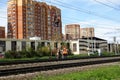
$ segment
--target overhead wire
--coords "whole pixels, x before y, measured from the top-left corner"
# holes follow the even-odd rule
[[[114,5],[116,4],[112,2],[113,1],[107,0],[106,1],[108,2]]]
[[[96,2],[103,5],[113,9],[117,11],[120,11],[120,9],[111,5],[103,3],[103,2],[97,0],[93,0]]]
[[[62,4],[68,5],[73,7],[73,5],[67,4],[60,1],[59,0],[56,1]],[[85,10],[89,12],[92,14],[93,13],[96,14],[97,13],[91,12],[91,11]],[[101,15],[97,14],[97,16],[99,16],[100,17]],[[106,18],[102,16],[102,18]],[[113,29],[113,28],[109,28],[109,29]],[[73,8],[76,9],[76,7]],[[105,28],[104,26],[103,28]],[[78,10],[78,9],[77,10]],[[86,13],[86,12],[85,12]],[[108,28],[107,28],[108,29]],[[116,30],[117,30],[117,29]]]
[[[80,21],[80,20],[72,17],[64,17],[62,19],[65,19],[64,22],[66,21],[69,23],[69,22],[76,22],[76,21]],[[7,20],[7,17],[0,17],[1,19],[4,19]],[[70,21],[68,22],[68,21]],[[20,15],[19,15],[20,16]],[[22,15],[21,16],[22,16]]]
[[[120,6],[113,2],[109,0],[105,0],[115,6],[116,8],[120,9]]]
[[[59,2],[59,3],[52,2],[47,1],[48,3],[52,3],[62,7],[65,8],[71,9],[79,12],[85,13],[91,15],[92,15],[102,18],[112,21],[116,22],[120,22],[120,21],[113,18],[108,17],[94,12],[87,10],[83,10],[85,9],[78,8],[71,6],[70,6],[67,4],[60,1]],[[59,4],[61,2],[63,4]],[[57,2],[58,2],[58,0],[56,1]],[[64,4],[65,4],[65,5],[64,6]],[[67,5],[68,5],[68,6],[67,7]]]
[[[96,27],[95,28],[99,28],[108,29],[114,29],[114,28],[102,27],[100,27],[101,25],[107,26],[111,27],[110,26],[112,27],[113,25],[101,24],[95,24],[93,22],[93,28],[94,26],[95,25]],[[69,19],[71,18],[62,18],[65,19],[68,21],[68,20],[72,22],[73,21],[79,21],[75,19],[71,20],[73,18]],[[8,20],[7,19],[7,17],[0,17],[2,19]],[[115,31],[116,30],[120,29],[120,28],[115,28]],[[22,19],[17,19],[20,20],[22,21]],[[91,24],[86,24],[89,25]],[[120,27],[119,25],[118,27]],[[83,25],[84,25],[84,24],[83,23]],[[98,27],[98,26],[99,26],[99,27]]]
[[[102,16],[95,13],[87,10],[81,10],[75,7],[72,7],[73,10],[77,10],[88,14],[92,14],[96,16],[98,16],[106,19],[108,19],[108,17],[105,16]],[[57,2],[62,3],[63,4],[63,2],[57,0]],[[109,18],[109,20],[112,20],[113,21],[113,19]],[[63,6],[69,8],[69,7],[65,6]],[[53,2],[50,2],[50,3],[53,3]],[[49,2],[48,0],[47,2]],[[71,8],[70,8],[71,9]],[[94,13],[94,14],[93,13]],[[73,18],[72,18],[73,19]]]
[[[81,11],[85,13],[94,15],[95,14],[97,15],[94,16],[98,16],[96,13],[95,13],[93,14],[93,12],[89,11],[85,10],[87,11],[81,10],[77,8],[72,7],[72,8],[65,6],[61,5],[64,7],[69,8],[74,10]],[[106,19],[106,17],[102,16],[101,17]],[[71,18],[72,19],[78,21],[78,20]],[[106,29],[110,29],[112,28],[108,28]],[[3,16],[2,18],[4,18]],[[59,2],[60,2],[60,1],[59,0]],[[60,5],[60,4],[59,3],[59,5]],[[99,16],[99,17],[100,17],[101,16]]]
[[[57,2],[67,5],[68,5],[73,7],[74,6],[66,3],[60,2],[62,1],[57,0]],[[93,12],[89,11],[87,12],[91,12],[91,13]],[[109,24],[108,26],[110,26]],[[101,25],[101,24],[100,23],[100,25]],[[103,23],[103,25],[104,25],[104,24]],[[110,27],[110,29],[111,29],[111,28]]]
[[[78,9],[77,8],[72,6],[71,9],[80,11],[85,13],[90,14],[101,17],[106,19],[107,18],[108,20],[109,17],[103,16],[90,11],[81,9],[82,8]],[[63,2],[62,2],[58,0],[56,1],[63,4]],[[65,6],[61,5],[62,7],[71,8],[69,7]],[[46,2],[53,3],[52,1],[48,1]],[[3,1],[2,4],[6,4],[7,3],[3,3]],[[59,3],[58,5],[60,5]],[[69,5],[68,3],[67,5]],[[97,0],[95,0],[95,1],[96,1]],[[110,18],[110,19],[111,19],[112,18]],[[1,2],[0,2],[0,3],[1,3]]]
[[[114,4],[114,3],[108,0],[105,0],[108,2],[112,4]]]
[[[67,17],[65,18],[69,18],[71,21],[71,19],[77,21],[80,19],[76,19],[72,17],[73,18]],[[59,0],[59,2],[60,2],[60,1]]]

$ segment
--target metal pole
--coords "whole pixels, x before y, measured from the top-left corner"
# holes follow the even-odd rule
[[[119,42],[117,42],[117,47],[118,53],[119,55]]]
[[[95,40],[94,41],[94,51],[96,51],[96,47]]]
[[[113,37],[114,41],[114,45],[115,55],[117,55],[116,50],[116,37]]]
[[[90,56],[89,49],[89,37],[87,36],[88,48],[87,47],[88,52],[88,56]]]
[[[91,51],[93,54],[93,39],[91,35],[91,49],[92,47]]]
[[[90,31],[91,35],[91,50],[93,54],[93,42],[92,31]]]

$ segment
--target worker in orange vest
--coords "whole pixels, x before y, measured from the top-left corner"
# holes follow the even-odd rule
[[[67,55],[68,53],[66,48],[63,48],[63,58],[67,58]]]

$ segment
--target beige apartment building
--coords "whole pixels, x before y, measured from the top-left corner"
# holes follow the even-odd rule
[[[65,28],[66,40],[77,39],[81,38],[80,37],[80,25],[78,24],[69,24],[65,26]]]
[[[61,10],[58,8],[54,6],[50,5],[47,4],[43,2],[39,2],[35,0],[9,0],[8,3],[8,31],[7,36],[8,38],[21,39],[26,39],[37,36],[38,37],[39,37],[43,40],[61,40],[62,38],[62,29],[61,14]]]
[[[65,26],[65,32],[66,40],[70,40],[82,38],[90,37],[94,37],[95,35],[94,30],[95,29],[91,27],[85,28],[80,28],[80,25],[78,24],[69,24]]]
[[[90,28],[82,28],[80,29],[81,33],[81,37],[80,35],[81,38],[88,37],[95,37],[94,28],[92,27],[88,27]]]

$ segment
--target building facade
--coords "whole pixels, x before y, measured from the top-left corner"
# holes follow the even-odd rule
[[[42,40],[32,40],[24,39],[26,40],[22,39],[6,39],[0,38],[0,52],[5,52],[10,50],[13,51],[21,51],[26,49],[27,51],[28,48],[32,48],[33,50],[37,50],[38,46],[48,46],[49,47],[50,45],[51,49],[55,49],[60,47],[62,42],[63,41],[56,41]]]
[[[65,32],[66,40],[79,39],[80,37],[80,25],[78,24],[69,24],[65,26]]]
[[[83,38],[76,40],[72,40],[70,41],[70,45],[71,49],[74,54],[79,54],[88,53],[89,50],[89,54],[91,52],[96,52],[98,49],[102,51],[101,52],[107,51],[106,52],[108,51],[108,47],[107,40],[102,39],[95,37],[91,37],[93,38],[90,37],[88,38]]]
[[[111,53],[115,53],[113,54],[118,55],[120,52],[120,45],[117,41],[117,43],[108,43],[108,52]]]
[[[5,27],[0,26],[0,38],[5,38]]]
[[[61,10],[58,8],[54,6],[48,5],[46,3],[42,2],[38,2],[35,0],[9,0],[8,3],[8,32],[7,36],[8,38],[21,39],[27,39],[31,37],[35,37],[35,36],[39,37],[43,40],[60,40],[62,37],[62,29],[61,14]]]
[[[89,37],[95,37],[94,28],[90,27],[92,28],[81,28],[81,29],[80,32],[81,30],[81,34],[80,38]]]

